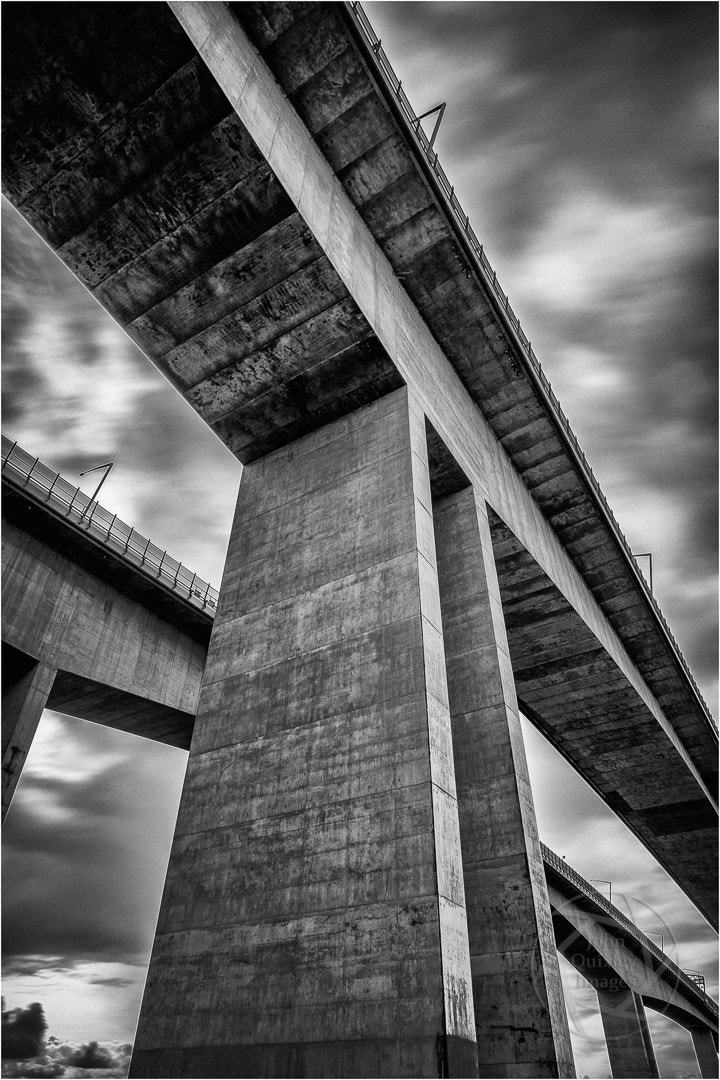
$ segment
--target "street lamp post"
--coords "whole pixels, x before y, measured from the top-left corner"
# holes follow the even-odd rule
[[[95,500],[97,495],[114,465],[114,462],[110,462],[92,468],[80,473],[81,477],[95,471],[103,469],[105,470],[104,474],[90,499],[88,506],[92,506],[92,504]],[[79,520],[83,520],[87,507],[81,512]]]
[[[592,882],[608,884],[609,888],[609,902],[612,903],[612,883],[606,879],[588,879]]]
[[[659,936],[661,940],[661,950],[664,954],[664,934],[659,931],[653,932],[649,931],[645,931],[646,936]]]

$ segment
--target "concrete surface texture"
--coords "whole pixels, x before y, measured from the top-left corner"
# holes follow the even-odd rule
[[[187,1070],[194,1075],[424,1076],[478,1074],[464,890],[426,456],[423,452],[424,426],[401,390],[250,466],[243,476],[132,1066],[134,1076],[157,1076]]]
[[[711,920],[715,917],[717,731],[571,439],[468,249],[349,9],[340,3],[60,4],[50,33],[42,5],[8,5],[3,191],[246,466],[203,683],[188,772],[133,1064],[133,1075],[561,1076],[573,1074],[547,895],[518,723],[520,705],[657,857]],[[145,689],[156,676],[188,710],[192,705],[161,635],[149,645],[152,673],[118,653],[117,672]],[[76,674],[70,653],[102,660],[108,641],[98,627],[60,657],[41,657],[18,623],[13,644],[26,655]],[[31,665],[20,673],[13,705],[24,727],[48,673]],[[74,611],[91,589],[67,566],[57,582],[55,610]],[[12,564],[19,588],[33,588],[19,554]],[[110,621],[134,617],[113,599]]]
[[[2,821],[6,815],[28,754],[43,711],[47,706],[48,698],[57,674],[56,669],[17,650],[12,650],[3,643],[2,743]]]

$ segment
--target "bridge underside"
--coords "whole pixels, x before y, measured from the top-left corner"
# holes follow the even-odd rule
[[[178,710],[70,673],[59,671],[47,700],[47,708],[62,713],[183,749],[189,750],[195,718]]]
[[[308,194],[284,189],[169,8],[160,3],[57,5],[50,21],[36,5],[11,5],[5,12],[4,192],[241,461],[250,462],[403,385],[400,373],[296,207]],[[674,657],[668,651],[552,420],[539,400],[496,308],[477,281],[387,103],[379,95],[341,5],[259,3],[230,6],[273,72],[483,414],[654,693],[706,783],[713,784],[716,762],[703,719]],[[603,648],[496,515],[492,526],[518,693],[529,714],[651,849],[704,911],[714,918],[713,876],[693,869],[715,859],[704,795],[658,723]]]
[[[159,702],[70,672],[57,670],[48,693],[44,708],[184,749],[189,749],[194,723],[194,716]],[[3,701],[7,701],[17,686],[37,664],[37,660],[3,640],[2,655]],[[9,714],[4,716],[4,726],[12,719]]]
[[[514,677],[521,709],[650,849],[658,860],[698,898],[710,887],[707,857],[715,842],[718,815],[707,799],[699,796],[697,783],[689,772],[678,769],[677,747],[576,611],[497,515],[493,515],[492,536]]]
[[[442,194],[346,5],[295,3],[62,4],[52,20],[38,4],[7,6],[4,190],[19,209],[245,465],[132,1066],[132,1075],[235,1075],[239,1059],[253,1075],[571,1075],[572,1065],[551,921],[520,730],[516,689],[529,714],[658,856],[704,912],[715,915],[713,876],[696,874],[716,853],[700,809],[716,769],[714,738],[707,713],[569,434]],[[102,701],[77,682],[60,690],[102,709]],[[185,648],[194,673],[197,640]]]

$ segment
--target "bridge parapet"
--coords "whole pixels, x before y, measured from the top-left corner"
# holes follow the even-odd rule
[[[218,591],[133,528],[105,509],[44,464],[3,435],[2,440],[2,479],[17,488],[24,490],[29,497],[44,504],[47,510],[63,517],[71,524],[87,533],[90,538],[108,547],[116,555],[169,588],[198,609],[214,614],[217,605]]]

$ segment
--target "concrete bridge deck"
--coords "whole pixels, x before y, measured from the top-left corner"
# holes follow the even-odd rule
[[[562,643],[586,622],[586,643],[572,661],[547,652],[517,683],[526,710],[714,919],[715,901],[692,870],[713,842],[714,812],[705,792],[716,791],[717,733],[698,690],[521,331],[359,7],[337,4],[177,5],[178,20],[167,5],[125,3],[59,7],[49,36],[34,5],[15,4],[5,13],[6,75],[3,186],[10,199],[242,461],[248,462],[403,384],[423,377],[398,356],[407,334],[382,307],[392,294],[394,310],[412,303],[413,356],[441,349],[450,368],[435,401],[433,425],[473,483],[481,483],[507,533],[501,557],[517,579],[508,597],[518,623],[534,619],[536,630],[514,635],[519,668],[540,632]],[[481,430],[461,399],[461,387],[486,422],[483,465],[468,459],[468,426]],[[256,109],[261,65],[282,88],[266,123]],[[246,66],[239,51],[228,69],[218,41],[231,42],[235,28],[253,41]],[[595,732],[593,751],[582,754],[566,719],[571,712]],[[658,763],[652,790],[634,758],[638,741]],[[375,280],[371,297],[362,285],[363,267]],[[600,706],[597,684],[610,685]],[[692,771],[677,763],[678,746]],[[295,119],[281,119],[281,103]]]

